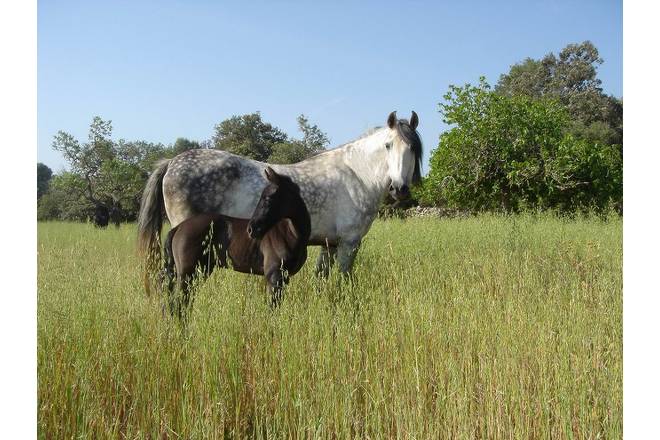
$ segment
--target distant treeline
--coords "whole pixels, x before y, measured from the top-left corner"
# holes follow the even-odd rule
[[[526,59],[502,75],[493,89],[482,77],[477,85],[451,86],[439,106],[445,122],[452,127],[441,135],[439,145],[431,152],[429,173],[413,192],[412,204],[475,211],[512,211],[550,209],[561,211],[622,209],[623,199],[623,103],[621,99],[603,94],[596,68],[603,62],[593,44],[588,42],[566,46],[556,57],[552,52],[540,60]],[[230,118],[216,125],[213,139],[200,142],[180,138],[168,146],[141,141],[112,140],[112,123],[95,116],[91,124],[87,142],[81,143],[71,135],[61,131],[54,137],[53,148],[61,153],[69,165],[69,170],[56,175],[44,164],[38,163],[38,220],[93,220],[102,225],[136,220],[142,190],[155,161],[195,148],[217,148],[269,163],[295,163],[329,146],[329,138],[302,115],[297,119],[302,138],[292,138],[278,128],[262,120],[260,112]]]
[[[310,124],[304,115],[298,116],[298,124],[303,137],[294,140],[277,128],[262,120],[260,112],[230,118],[216,125],[212,140],[200,142],[179,138],[171,145],[156,144],[144,141],[128,142],[124,140],[113,141],[111,122],[95,117],[91,123],[87,142],[81,143],[71,135],[61,131],[54,137],[53,148],[61,153],[69,165],[69,170],[53,176],[51,170],[42,163],[37,163],[38,209],[38,220],[48,220],[53,219],[82,221],[91,220],[104,227],[110,222],[134,221],[137,217],[142,191],[155,162],[162,158],[170,158],[190,149],[214,148],[228,151],[262,161],[273,163],[292,163],[297,162],[325,148],[329,143],[327,136],[315,125]]]

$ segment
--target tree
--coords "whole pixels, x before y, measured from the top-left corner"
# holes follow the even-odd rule
[[[539,99],[544,98],[555,99],[565,107],[573,119],[568,128],[576,137],[606,144],[623,144],[623,129],[622,124],[623,104],[621,100],[603,93],[601,86],[601,80],[597,78],[597,67],[604,62],[600,57],[597,49],[589,40],[578,44],[569,44],[560,52],[558,57],[551,53],[539,60],[529,58],[511,67],[509,73],[501,75],[495,90],[504,96],[526,96]]]
[[[301,141],[307,151],[312,154],[324,150],[330,143],[328,136],[315,124],[311,125],[305,115],[301,114],[297,119],[299,130],[303,133],[303,137]]]
[[[216,148],[264,162],[285,164],[298,162],[324,149],[330,143],[326,134],[320,130],[318,126],[310,124],[309,120],[302,114],[297,119],[299,129],[303,135],[302,139],[290,139],[283,131],[269,123],[263,121],[259,112],[232,117],[216,125],[212,143]]]
[[[620,147],[577,138],[567,130],[571,119],[567,109],[557,101],[546,97],[537,99],[519,95],[509,96],[491,91],[485,79],[481,78],[479,86],[451,87],[440,107],[446,123],[454,126],[441,135],[439,147],[431,154],[430,173],[425,181],[421,196],[423,202],[433,204],[441,203],[453,208],[476,210],[493,210],[516,211],[526,208],[553,208],[564,210],[583,208],[606,208],[612,203],[622,204],[622,160]]]
[[[194,149],[198,149],[202,148],[199,142],[190,140],[186,138],[180,138],[177,138],[175,142],[170,149],[170,155],[173,157],[186,151]]]
[[[302,114],[298,119],[299,127],[304,136],[302,140],[291,139],[279,129],[262,121],[259,112],[251,114],[233,117],[216,125],[216,134],[212,140],[199,142],[180,137],[170,146],[139,141],[112,140],[112,123],[95,116],[90,126],[87,142],[81,142],[68,133],[60,130],[54,137],[53,148],[62,153],[69,165],[69,170],[53,177],[48,191],[38,201],[38,219],[85,220],[92,218],[100,226],[106,225],[109,220],[117,224],[121,221],[135,219],[139,210],[140,200],[145,183],[157,160],[164,157],[172,157],[192,149],[217,147],[260,160],[282,163],[292,163],[303,159],[323,148],[328,142],[327,137],[316,125],[312,125]],[[42,188],[41,177],[39,173],[37,187]],[[38,163],[38,173],[45,170]]]
[[[260,111],[255,113],[238,116],[234,116],[216,125],[213,140],[215,148],[261,161],[266,161],[271,154],[273,146],[278,143],[287,142],[287,135],[277,128],[268,123],[262,121]]]
[[[54,176],[50,182],[49,191],[38,200],[37,220],[57,220],[78,221],[85,220],[91,217],[94,213],[95,205],[84,196],[86,184],[84,180],[76,174],[66,171]]]
[[[268,159],[268,163],[283,164],[287,164],[299,162],[325,149],[329,142],[327,135],[318,128],[317,124],[311,125],[305,116],[302,113],[297,119],[299,129],[303,135],[303,139],[277,143],[272,146],[272,151]]]
[[[52,170],[48,166],[44,164],[39,162],[37,165],[37,199],[39,199],[47,192],[49,183],[52,177]]]
[[[90,127],[87,143],[81,143],[70,134],[60,130],[54,138],[53,148],[61,153],[70,165],[70,174],[76,178],[70,178],[60,184],[70,184],[69,191],[77,197],[82,197],[94,206],[107,211],[112,221],[117,224],[122,220],[133,220],[137,214],[142,189],[155,160],[164,155],[165,151],[163,145],[144,142],[127,142],[123,140],[115,142],[111,139],[112,131],[111,121],[105,121],[95,116]]]
[[[268,159],[268,163],[279,164],[290,164],[299,162],[309,157],[310,152],[302,141],[293,141],[291,142],[281,142],[273,145],[271,154]]]

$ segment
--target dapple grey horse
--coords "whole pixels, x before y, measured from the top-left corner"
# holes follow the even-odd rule
[[[301,189],[301,193],[311,218],[311,232],[308,244],[323,246],[317,262],[317,274],[327,276],[336,258],[341,273],[349,274],[359,246],[376,216],[380,203],[388,191],[397,200],[408,198],[410,185],[420,180],[422,153],[422,144],[417,132],[418,116],[413,111],[410,120],[398,119],[393,111],[387,119],[387,126],[369,131],[360,138],[334,149],[323,152],[298,163],[287,165],[269,165],[277,172],[289,176]],[[223,151],[210,149],[197,149],[184,152],[172,159],[160,161],[148,179],[142,198],[138,224],[138,247],[146,262],[145,283],[149,291],[149,274],[158,270],[160,254],[160,233],[164,210],[172,227],[193,216],[203,213],[221,214],[229,217],[249,219],[252,215],[267,181],[263,173],[268,165]]]

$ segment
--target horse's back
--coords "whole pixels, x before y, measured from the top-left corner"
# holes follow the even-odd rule
[[[219,150],[198,149],[184,152],[172,159],[163,178],[163,192],[165,208],[170,223],[175,226],[188,218],[200,213],[211,212],[235,218],[250,219],[267,182],[264,173],[267,164]],[[355,230],[355,223],[362,224],[364,220],[364,212],[355,205],[355,201],[365,199],[363,194],[352,194],[362,186],[349,169],[341,165],[341,156],[337,150],[328,152],[293,165],[272,165],[275,170],[291,177],[299,186],[312,221],[311,245],[336,244],[346,229]]]
[[[175,226],[187,219],[201,213],[213,213],[230,217],[246,219],[250,217],[266,184],[266,180],[263,174],[264,164],[223,151],[206,149],[196,149],[184,152],[172,159],[163,178],[163,192],[165,208],[170,223]]]

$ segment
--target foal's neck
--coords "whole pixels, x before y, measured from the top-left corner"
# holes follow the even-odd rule
[[[298,234],[297,246],[306,246],[310,236],[311,232],[311,219],[309,213],[303,200],[300,197],[300,207],[289,217],[292,223]]]

